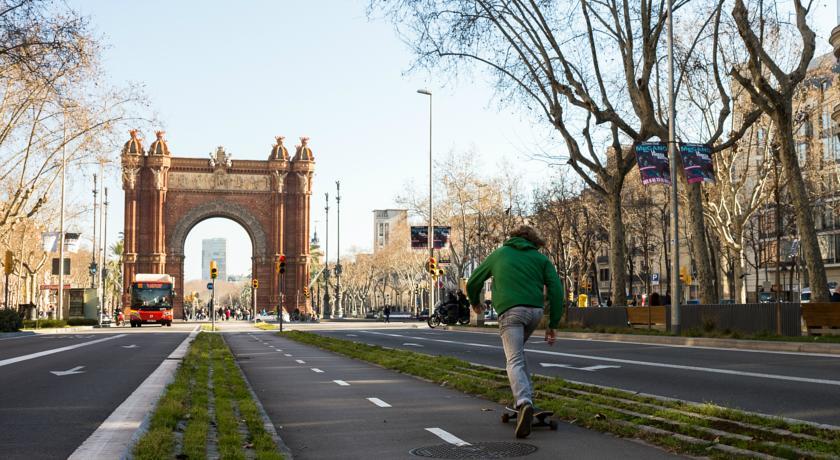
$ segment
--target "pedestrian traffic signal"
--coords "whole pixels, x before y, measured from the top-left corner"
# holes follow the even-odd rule
[[[259,283],[258,279],[253,279],[252,282],[252,286],[254,289],[258,289],[259,287]]]
[[[427,262],[427,269],[432,276],[435,276],[437,272],[437,262],[435,258],[434,257],[430,257]]]
[[[280,255],[280,257],[278,263],[278,271],[281,275],[285,273],[286,259],[285,255]]]
[[[303,289],[303,293],[306,298],[309,298],[310,296],[309,288],[305,286]]]
[[[217,264],[215,261],[211,261],[210,264],[210,275],[211,279],[216,279],[218,275],[218,271]]]

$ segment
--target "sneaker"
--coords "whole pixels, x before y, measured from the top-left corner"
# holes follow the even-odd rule
[[[519,408],[515,432],[516,438],[525,438],[530,435],[534,411],[533,405],[530,403],[525,403]]]

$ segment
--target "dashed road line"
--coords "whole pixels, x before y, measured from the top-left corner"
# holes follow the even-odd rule
[[[383,408],[387,408],[392,407],[391,405],[378,398],[372,397],[370,397],[365,399],[376,405]]]
[[[426,430],[437,436],[446,442],[460,447],[466,446],[470,446],[471,444],[442,429],[440,428],[434,427],[432,428],[426,428]]]
[[[341,380],[334,380],[332,381],[340,386],[350,386],[350,384],[345,381]]]
[[[311,368],[312,371],[318,373],[323,373],[324,371],[320,369],[316,368]]]
[[[298,359],[295,361],[299,364],[304,364],[307,363],[303,360]]]
[[[292,357],[292,354],[286,354],[288,353],[284,354],[284,356],[288,357]]]

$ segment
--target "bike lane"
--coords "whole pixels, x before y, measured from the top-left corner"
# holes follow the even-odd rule
[[[503,409],[500,405],[408,376],[279,337],[269,333],[249,333],[225,334],[225,338],[280,436],[298,459],[322,459],[417,458],[409,452],[417,448],[446,447],[466,443],[472,446],[494,442],[510,442],[509,448],[536,447],[536,451],[527,457],[537,459],[575,458],[580,459],[656,459],[677,457],[658,448],[584,429],[561,422],[557,431],[536,428],[528,439],[515,440],[513,423],[501,424],[500,417]]]

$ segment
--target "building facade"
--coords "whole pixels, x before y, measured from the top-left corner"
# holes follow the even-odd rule
[[[211,261],[215,261],[218,269],[218,277],[223,280],[227,279],[226,261],[227,243],[225,238],[202,239],[202,280],[210,280],[209,266]]]
[[[408,214],[406,209],[386,209],[384,210],[374,210],[374,245],[373,243],[374,253],[382,249],[388,245],[393,231],[399,226],[406,225]]]

